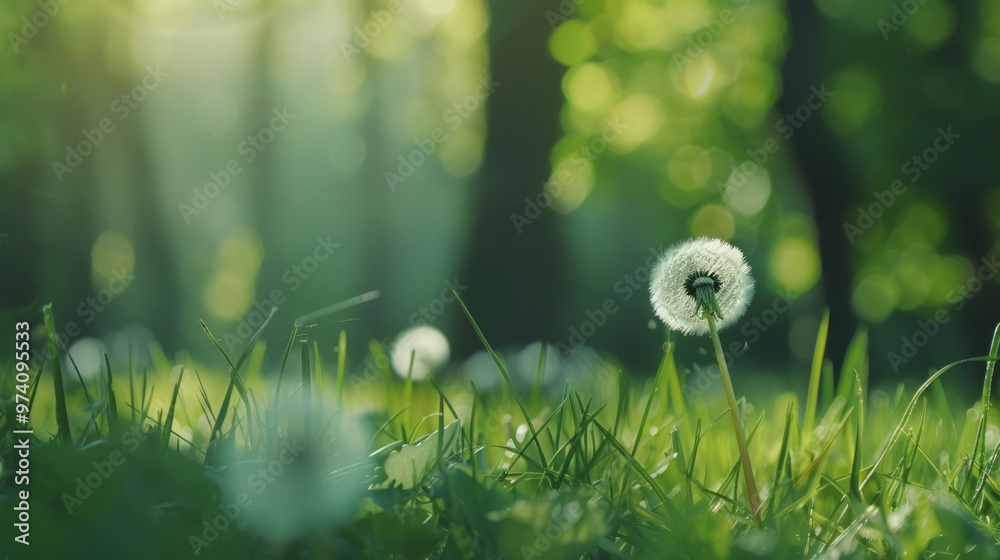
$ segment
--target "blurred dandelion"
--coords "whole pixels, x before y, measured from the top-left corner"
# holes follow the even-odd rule
[[[391,363],[394,370],[399,376],[405,379],[409,374],[412,360],[412,379],[418,381],[427,379],[435,371],[447,364],[450,356],[450,350],[448,341],[444,334],[436,328],[426,325],[422,325],[407,330],[401,333],[393,344],[390,353]]]

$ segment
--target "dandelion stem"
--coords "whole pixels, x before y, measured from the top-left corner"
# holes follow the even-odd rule
[[[744,433],[744,429],[740,420],[736,399],[732,383],[717,330],[713,313],[706,309],[704,315],[707,320],[727,398],[738,446],[746,486],[752,514],[758,526],[762,525],[759,511],[760,507],[760,500],[753,473]]]

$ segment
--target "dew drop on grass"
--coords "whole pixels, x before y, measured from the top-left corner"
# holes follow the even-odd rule
[[[515,437],[519,443],[523,443],[527,434],[528,428],[526,424],[522,424],[517,427]]]
[[[967,410],[967,418],[968,422],[978,422],[979,414],[977,410],[971,408]]]
[[[516,446],[515,442],[512,439],[508,439],[507,443],[507,447],[511,448],[515,448]],[[509,449],[505,451],[505,456],[509,458],[513,458],[515,454],[514,452]]]

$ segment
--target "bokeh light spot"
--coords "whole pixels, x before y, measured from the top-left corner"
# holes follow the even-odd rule
[[[955,18],[952,8],[939,0],[925,0],[924,4],[911,15],[904,28],[918,43],[929,49],[937,47],[950,36],[955,26]]]
[[[615,107],[612,118],[621,122],[622,126],[617,130],[618,136],[612,146],[615,151],[628,152],[655,136],[661,129],[664,118],[663,108],[658,99],[644,94],[634,94],[625,99]]]
[[[678,188],[688,191],[694,191],[704,186],[711,176],[713,169],[711,157],[707,151],[697,146],[686,145],[675,151],[668,162],[667,167],[667,172],[670,179]]]
[[[897,305],[899,297],[898,289],[892,278],[882,272],[871,271],[863,275],[855,287],[852,294],[852,305],[856,313],[864,320],[877,323],[882,321],[889,317]]]
[[[845,134],[855,131],[867,123],[874,115],[881,100],[881,89],[876,79],[859,69],[847,69],[835,75],[831,81],[831,89],[833,93],[823,113],[829,126],[838,133]]]
[[[735,169],[730,176],[723,194],[723,201],[735,212],[743,216],[752,216],[760,212],[765,206],[771,195],[771,182],[770,177],[766,170],[759,168],[750,175],[742,173],[739,169]]]
[[[596,49],[596,42],[586,23],[579,20],[569,20],[558,27],[552,34],[549,40],[549,49],[554,59],[568,67],[588,60],[594,53]]]
[[[732,214],[726,207],[716,204],[707,204],[696,212],[692,219],[691,226],[691,231],[694,236],[705,236],[714,237],[725,240],[731,239],[735,232],[735,222]]]
[[[563,88],[568,101],[578,108],[592,112],[599,112],[610,104],[617,89],[614,79],[607,68],[601,65],[592,63],[586,63],[573,68],[565,75]]]
[[[91,279],[96,287],[104,288],[111,279],[129,276],[135,271],[135,251],[132,241],[124,234],[114,231],[106,231],[97,238],[91,248]]]
[[[777,284],[795,293],[804,293],[814,286],[820,276],[821,267],[818,250],[812,241],[802,236],[789,236],[777,241],[771,252],[770,259],[770,271],[772,276]]]
[[[254,289],[244,276],[228,271],[217,271],[210,276],[202,291],[202,297],[203,305],[214,315],[219,318],[230,321],[238,321],[250,307],[254,296]]]

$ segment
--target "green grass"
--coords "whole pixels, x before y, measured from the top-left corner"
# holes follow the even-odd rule
[[[277,371],[264,371],[263,325],[240,356],[228,356],[207,325],[201,326],[220,354],[214,363],[174,363],[153,348],[155,368],[148,371],[106,360],[102,377],[87,381],[52,362],[32,375],[34,437],[31,454],[31,556],[6,541],[1,552],[21,558],[798,558],[999,558],[1000,430],[990,409],[990,389],[1000,338],[998,329],[988,355],[960,360],[933,370],[922,385],[870,388],[866,332],[852,341],[836,386],[824,349],[827,317],[822,321],[811,368],[791,375],[809,376],[806,396],[782,392],[741,406],[754,470],[761,492],[760,527],[752,517],[721,383],[712,386],[698,399],[686,399],[670,343],[654,377],[629,376],[610,366],[589,373],[588,383],[552,394],[540,387],[516,388],[503,357],[488,344],[489,325],[478,325],[461,303],[503,381],[502,390],[485,395],[455,375],[420,383],[391,374],[381,345],[371,344],[373,371],[348,371],[346,334],[333,341],[315,341],[298,326],[290,334]],[[1,520],[10,524],[13,498],[14,367],[6,366],[3,375]],[[982,401],[959,406],[948,400],[940,384],[958,377],[983,381]],[[738,393],[749,384],[736,363],[733,378]],[[549,356],[540,352],[537,381]],[[285,375],[297,362],[300,376]],[[46,309],[49,333],[55,321]]]

